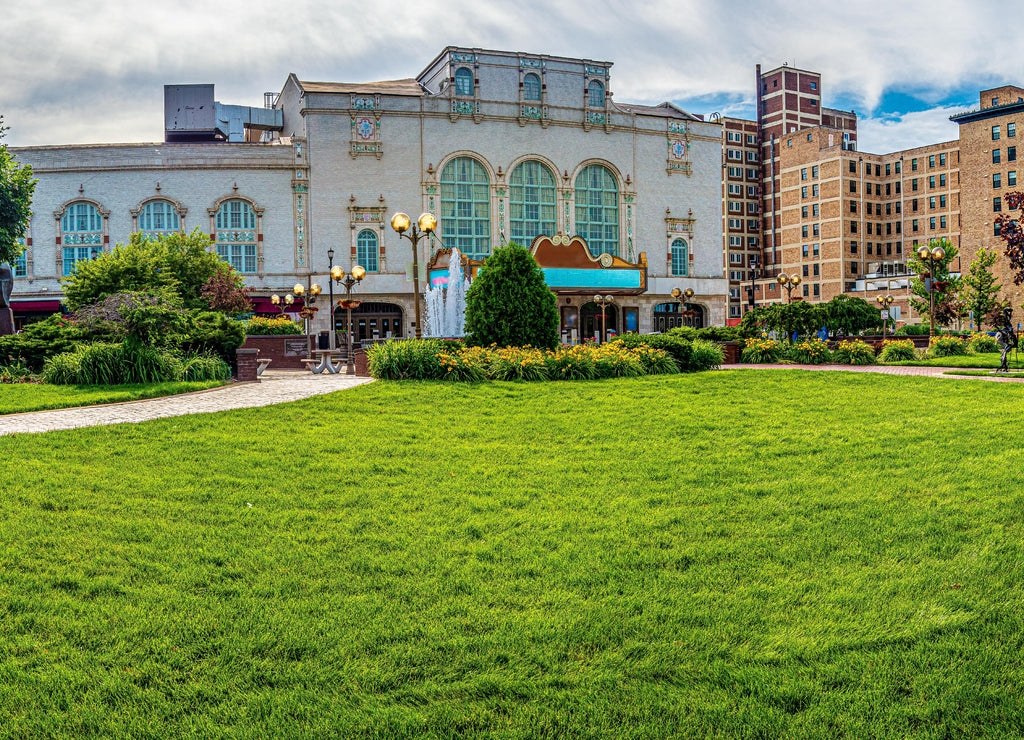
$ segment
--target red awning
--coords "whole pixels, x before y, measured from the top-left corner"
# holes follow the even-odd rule
[[[60,304],[59,300],[23,300],[11,299],[11,309],[16,313],[55,313],[60,311]]]

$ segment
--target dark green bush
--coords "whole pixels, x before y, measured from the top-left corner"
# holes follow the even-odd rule
[[[214,312],[188,312],[181,334],[175,338],[175,346],[184,356],[192,355],[215,354],[230,364],[235,361],[235,352],[245,341],[245,326],[243,322],[232,319],[222,313]]]
[[[633,348],[644,345],[664,350],[671,356],[680,372],[693,372],[710,368],[700,366],[700,362],[695,362],[693,358],[693,343],[689,340],[669,334],[624,334],[616,339],[626,346]]]
[[[926,335],[930,334],[930,327],[926,324],[905,324],[896,330],[895,334],[901,336]]]
[[[40,372],[47,358],[73,350],[77,345],[87,339],[81,328],[69,322],[57,313],[48,318],[28,325],[19,333],[0,337],[0,366],[21,365],[34,372]]]

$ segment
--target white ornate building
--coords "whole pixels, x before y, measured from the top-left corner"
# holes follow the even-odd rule
[[[437,235],[421,243],[421,271],[440,247],[454,247],[472,259],[484,259],[494,246],[512,240],[528,246],[540,235],[583,236],[592,261],[557,288],[564,332],[587,336],[594,330],[594,293],[612,294],[615,308],[607,315],[608,329],[651,331],[679,322],[678,306],[669,294],[673,287],[695,291],[690,306],[700,324],[724,324],[728,286],[723,273],[721,204],[722,144],[720,125],[703,121],[672,105],[640,106],[612,101],[610,63],[541,55],[448,47],[415,78],[373,83],[308,82],[290,74],[270,111],[212,104],[212,86],[167,88],[165,111],[168,132],[165,143],[22,148],[13,150],[20,161],[31,164],[39,180],[25,257],[17,265],[13,305],[17,319],[58,307],[61,279],[80,260],[127,240],[130,232],[199,228],[212,234],[218,252],[240,270],[255,291],[254,310],[275,313],[267,297],[288,292],[295,283],[318,282],[328,293],[328,249],[345,270],[358,261],[369,273],[355,291],[364,302],[354,317],[356,337],[413,335],[412,246],[389,228],[392,213],[430,211],[438,217]],[[603,254],[643,271],[642,288],[626,288],[605,279]],[[328,329],[328,311],[321,310],[311,329]]]

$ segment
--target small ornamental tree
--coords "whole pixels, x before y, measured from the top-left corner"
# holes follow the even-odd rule
[[[208,304],[211,310],[222,312],[230,316],[235,316],[252,312],[252,306],[248,298],[253,289],[244,285],[244,280],[228,263],[223,263],[224,268],[208,279],[201,290],[201,294]]]
[[[512,241],[506,246],[497,248],[485,262],[469,289],[466,298],[466,329],[469,341],[476,345],[523,346],[551,349],[559,344],[559,317],[555,297],[546,284],[542,271],[528,250]]]
[[[833,333],[841,333],[847,336],[854,336],[868,329],[872,329],[881,325],[881,316],[880,309],[862,298],[840,294],[821,307],[826,327]]]
[[[1005,243],[1005,254],[1008,259],[1015,284],[1019,285],[1024,283],[1024,234],[1018,217],[1003,213],[994,220],[999,227],[999,235]],[[1005,194],[1003,201],[1009,211],[1017,211],[1024,206],[1024,191],[1013,191]]]
[[[24,248],[18,241],[26,232],[30,216],[31,203],[36,183],[29,165],[19,165],[15,157],[8,150],[6,145],[0,144],[0,265],[14,262],[22,253]],[[4,135],[6,128],[0,115],[0,140]]]
[[[999,303],[997,298],[1001,285],[995,282],[995,277],[990,269],[999,256],[995,251],[982,248],[978,249],[975,259],[971,263],[967,275],[962,278],[962,297],[968,309],[972,312],[978,329],[982,328],[984,322],[988,321],[994,326],[989,317],[992,311]]]

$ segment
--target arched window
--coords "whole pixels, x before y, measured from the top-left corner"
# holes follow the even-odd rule
[[[78,202],[68,206],[61,221],[63,253],[63,276],[72,275],[78,261],[88,260],[103,249],[103,227],[102,216],[96,207],[90,203]]]
[[[554,175],[548,167],[538,161],[526,161],[518,165],[513,171],[510,178],[510,227],[511,239],[527,247],[537,235],[553,235],[556,229],[556,187]]]
[[[441,175],[441,224],[443,231],[443,242],[446,247],[456,247],[463,254],[475,259],[483,258],[490,253],[490,222],[489,218],[490,186],[488,174],[480,163],[470,157],[459,157],[446,164]]]
[[[229,200],[222,204],[216,213],[216,248],[218,256],[227,262],[240,273],[257,273],[257,248],[256,215],[249,203],[241,200]]]
[[[474,74],[469,68],[463,67],[456,70],[455,77],[455,94],[462,96],[472,96],[474,93]]]
[[[597,164],[587,166],[578,176],[575,183],[576,223],[576,232],[586,240],[592,253],[596,255],[606,252],[617,257],[619,242],[619,212],[617,183],[614,175],[605,167]]]
[[[673,276],[688,276],[688,246],[685,240],[681,239],[675,239],[671,245],[671,268]]]
[[[172,203],[162,200],[148,202],[139,213],[138,220],[138,230],[148,235],[157,236],[180,231],[180,218]]]
[[[360,231],[357,237],[357,246],[356,263],[363,267],[367,272],[377,272],[379,268],[378,255],[379,257],[379,244],[377,235],[373,230],[367,229]]]
[[[541,100],[541,84],[539,76],[534,73],[527,73],[523,79],[523,96],[524,100],[537,101]]]
[[[593,80],[588,84],[588,100],[587,105],[590,107],[597,107],[601,108],[605,107],[605,102],[604,87],[599,81]]]

